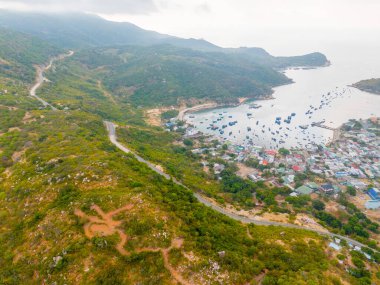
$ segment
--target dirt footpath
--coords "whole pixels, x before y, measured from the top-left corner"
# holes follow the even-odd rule
[[[106,213],[97,205],[91,206],[91,210],[94,210],[98,216],[93,216],[85,214],[84,212],[78,209],[74,210],[74,214],[87,222],[83,225],[85,235],[90,239],[97,236],[109,236],[115,234],[119,234],[120,240],[116,247],[119,253],[125,256],[132,254],[123,247],[127,244],[129,236],[119,228],[123,221],[114,220],[113,217],[118,214],[133,209],[133,204],[128,204],[113,211]],[[178,249],[182,248],[184,240],[180,238],[176,238],[171,241],[171,245],[167,248],[138,248],[133,251],[137,253],[144,252],[156,252],[160,251],[162,254],[165,268],[169,271],[173,279],[183,285],[192,285],[194,284],[185,280],[180,273],[173,267],[171,265],[169,261],[169,253],[171,249]]]

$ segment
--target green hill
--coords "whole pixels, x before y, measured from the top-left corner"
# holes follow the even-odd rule
[[[353,87],[355,87],[363,91],[370,92],[368,93],[380,94],[380,79],[378,79],[372,78],[374,79],[363,80],[354,84]]]
[[[207,53],[165,45],[164,46],[140,47],[130,47],[110,49],[99,49],[81,52],[75,59],[93,69],[103,67],[100,75],[103,79],[105,86],[122,101],[144,106],[165,105],[176,105],[180,100],[199,99],[206,99],[221,102],[237,102],[238,97],[260,98],[271,93],[271,87],[291,82],[288,78],[268,67],[257,64],[242,56],[238,57],[222,53]]]
[[[60,53],[62,50],[36,37],[0,28],[0,76],[9,77],[15,79],[19,79],[24,80],[30,83],[34,80],[35,74],[35,70],[34,65],[38,65],[46,63],[47,59]]]

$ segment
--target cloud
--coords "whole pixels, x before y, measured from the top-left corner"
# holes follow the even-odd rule
[[[198,13],[209,13],[211,12],[211,8],[210,7],[207,3],[202,3],[204,4],[199,5],[195,8],[195,12]]]
[[[108,14],[121,13],[135,15],[139,14],[143,15],[158,11],[157,8],[153,0],[81,0],[0,0],[0,7],[11,9],[43,11],[49,12],[50,11],[81,11],[97,13],[104,13]]]

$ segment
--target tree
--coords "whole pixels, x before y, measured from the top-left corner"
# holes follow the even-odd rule
[[[189,139],[184,139],[183,143],[187,146],[192,147],[193,145],[193,141]]]
[[[352,186],[347,186],[346,190],[347,188],[347,193],[352,196],[356,196],[356,189]]]
[[[319,211],[323,210],[325,209],[325,205],[322,201],[318,200],[313,200],[312,203],[313,208]]]
[[[280,154],[285,155],[289,155],[290,153],[290,151],[288,149],[284,148],[280,148],[279,151]]]

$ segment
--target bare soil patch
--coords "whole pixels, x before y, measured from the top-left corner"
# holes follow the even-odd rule
[[[237,163],[238,171],[237,170],[237,175],[243,178],[247,178],[249,174],[251,174],[255,172],[256,170],[253,168],[247,166],[242,163]]]
[[[11,127],[13,128],[9,128],[8,131],[9,132],[15,131],[19,131],[20,133],[21,129],[18,127]]]
[[[167,111],[175,109],[174,107],[163,107],[161,108],[156,108],[147,110],[145,113],[147,123],[153,126],[161,126],[161,114]]]
[[[31,122],[35,122],[36,120],[30,112],[26,112],[22,120],[23,123],[26,124]]]
[[[12,158],[13,162],[19,162],[24,154],[26,150],[27,149],[22,149],[24,150],[14,152],[12,155]]]

